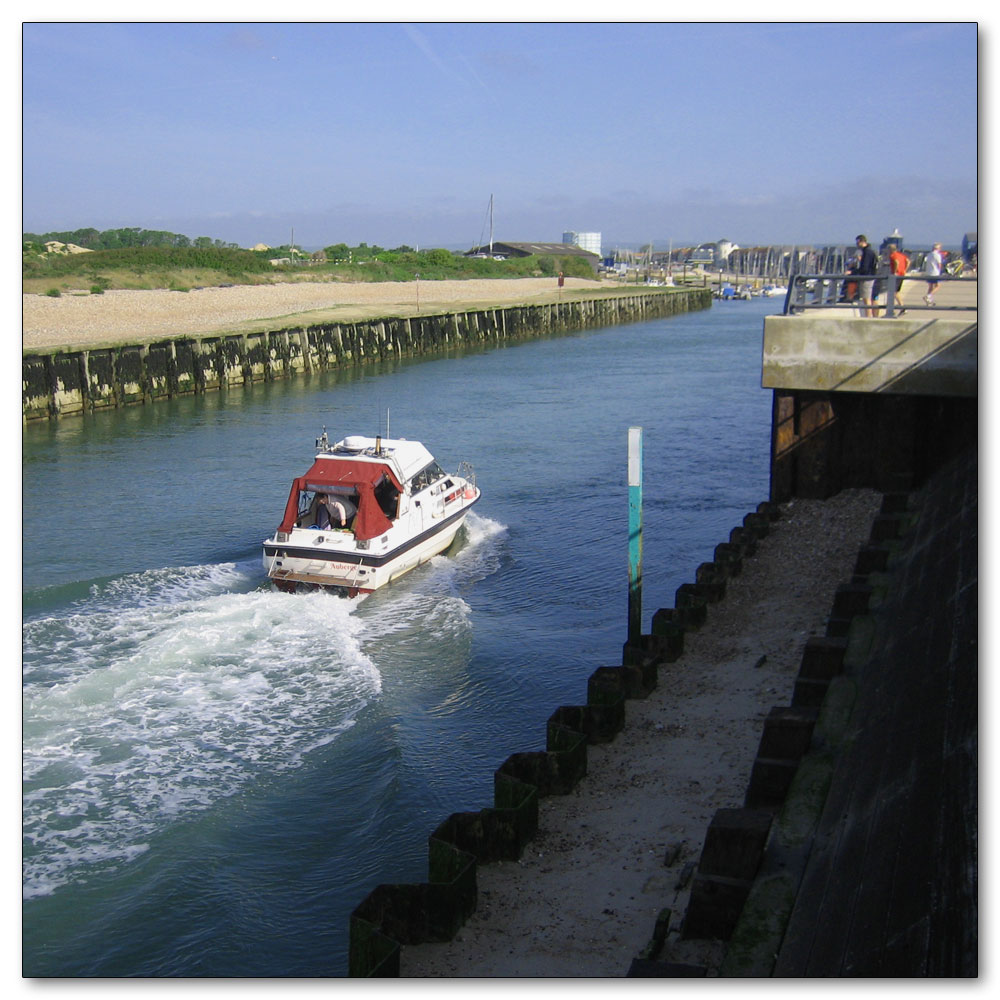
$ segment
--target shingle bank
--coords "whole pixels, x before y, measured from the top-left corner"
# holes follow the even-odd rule
[[[595,298],[570,299],[554,303],[483,308],[426,315],[287,327],[264,332],[226,333],[145,339],[138,328],[133,343],[101,344],[75,349],[57,348],[25,352],[22,357],[22,414],[25,421],[77,414],[222,389],[390,359],[428,355],[455,348],[500,344],[596,327],[633,322],[708,308],[712,302],[709,288],[644,290]]]

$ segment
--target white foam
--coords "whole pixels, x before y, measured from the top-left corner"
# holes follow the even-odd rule
[[[235,593],[224,588],[252,580],[230,566],[139,573],[96,589],[64,618],[40,618],[25,624],[24,749],[25,895],[46,894],[84,867],[120,863],[133,857],[166,824],[232,794],[255,776],[298,766],[305,755],[335,739],[382,686],[379,671],[360,646],[364,623],[352,614],[355,605],[326,593],[288,595],[269,590]]]
[[[261,586],[257,565],[226,564],[151,570],[93,585],[88,596],[59,615],[37,616],[24,624],[24,895],[50,894],[60,885],[104,867],[122,865],[143,852],[156,832],[235,793],[256,777],[298,767],[309,754],[329,744],[353,724],[358,712],[383,689],[377,661],[396,664],[414,646],[465,650],[471,640],[471,610],[461,591],[498,568],[505,526],[471,513],[462,531],[459,549],[366,601],[348,601],[325,592],[289,595]]]

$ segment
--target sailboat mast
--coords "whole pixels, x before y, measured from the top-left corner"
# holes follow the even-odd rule
[[[490,233],[489,250],[491,259],[493,255],[493,195],[491,194],[489,206],[490,224]]]

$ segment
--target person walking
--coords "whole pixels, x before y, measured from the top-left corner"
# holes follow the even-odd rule
[[[943,266],[943,261],[941,253],[941,243],[936,242],[925,259],[924,270],[927,277],[927,291],[923,301],[931,307],[935,304],[934,298]]]
[[[861,251],[856,270],[858,278],[858,291],[859,297],[864,304],[864,316],[869,317],[876,317],[877,313],[874,307],[874,293],[875,277],[878,265],[878,256],[869,244],[866,236],[862,234],[856,237],[856,244]]]
[[[890,269],[891,274],[895,276],[894,306],[898,309],[898,315],[902,316],[905,312],[901,296],[901,289],[905,275],[909,266],[909,259],[905,253],[898,248],[897,243],[888,245]]]

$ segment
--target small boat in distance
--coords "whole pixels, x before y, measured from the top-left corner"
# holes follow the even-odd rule
[[[282,521],[272,537],[263,542],[263,564],[269,578],[283,591],[293,592],[301,586],[334,588],[351,596],[375,591],[449,548],[470,509],[481,497],[472,468],[464,463],[457,474],[448,475],[421,443],[400,438],[349,436],[331,446],[324,427],[311,468],[293,481]]]

